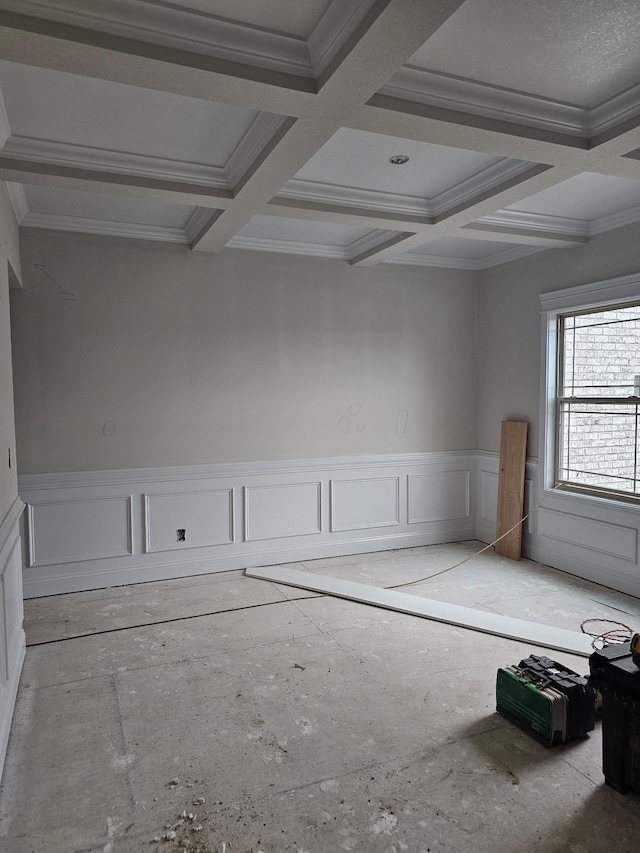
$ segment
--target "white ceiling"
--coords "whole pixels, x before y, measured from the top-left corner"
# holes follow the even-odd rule
[[[21,227],[43,227],[184,243],[199,252],[253,249],[337,258],[360,266],[384,262],[481,269],[536,252],[583,245],[594,235],[640,220],[640,2],[631,0],[250,0],[0,0],[0,177],[7,181]],[[391,165],[388,158],[400,154],[410,157],[406,165]]]

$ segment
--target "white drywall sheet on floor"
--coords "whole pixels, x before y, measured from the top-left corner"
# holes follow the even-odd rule
[[[397,591],[283,567],[246,569],[246,576],[301,588],[454,625],[533,644],[541,647],[568,652],[587,657],[592,653],[591,638],[585,634],[478,610]]]

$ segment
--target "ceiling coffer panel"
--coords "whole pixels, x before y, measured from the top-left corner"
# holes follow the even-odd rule
[[[584,246],[594,235],[640,221],[640,65],[640,4],[626,0],[261,0],[0,0],[0,178],[7,181],[20,227],[44,227],[185,243],[195,250],[260,249],[332,258],[363,266],[386,262],[481,269],[551,248]]]

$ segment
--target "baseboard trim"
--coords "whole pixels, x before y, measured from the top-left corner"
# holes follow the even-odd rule
[[[128,567],[107,569],[95,564],[80,567],[81,572],[53,574],[49,572],[46,576],[24,580],[24,598],[31,598],[139,583],[166,580],[199,575],[227,572],[284,563],[375,552],[470,540],[474,538],[474,528],[468,527],[463,529],[425,533],[411,533],[344,540],[313,545],[285,546],[252,552],[194,558],[186,558],[168,562],[144,562]]]
[[[582,559],[578,561],[573,557],[567,557],[552,550],[535,544],[531,549],[530,559],[574,576],[640,599],[640,574],[635,578],[610,568],[591,563]]]

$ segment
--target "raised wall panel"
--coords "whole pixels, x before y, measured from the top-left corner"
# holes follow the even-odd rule
[[[0,520],[0,780],[4,763],[20,676],[25,654],[25,636],[23,628],[22,559],[22,545],[20,531],[20,517],[24,508],[22,501],[16,499],[5,518]]]
[[[496,523],[497,517],[498,472],[482,470],[480,474],[480,514],[482,519],[489,522]]]
[[[602,522],[561,511],[546,509],[542,506],[539,511],[539,520],[538,533],[543,536],[619,559],[635,563],[637,552],[637,529],[630,527]]]
[[[399,477],[394,477],[348,480],[331,480],[331,528],[333,532],[356,530],[396,525],[400,524],[399,497]]]
[[[321,482],[311,482],[309,483],[287,484],[275,486],[257,486],[245,487],[244,495],[245,521],[245,541],[255,541],[286,537],[293,537],[313,535],[321,533]]]
[[[229,489],[208,491],[144,495],[145,515],[145,540],[147,552],[157,552],[229,544],[233,542],[233,491]],[[184,530],[184,541],[178,541],[178,530]]]
[[[424,474],[409,474],[408,479],[408,523],[412,524],[433,522],[463,518],[468,518],[470,513],[469,471],[451,471],[449,472],[436,472]]]
[[[8,682],[10,678],[10,662],[15,656],[15,647],[21,633],[23,617],[23,603],[21,579],[21,569],[20,548],[18,539],[11,550],[0,575],[0,592],[3,630],[1,634],[2,653],[0,657],[2,661],[2,674],[0,679],[2,683]]]
[[[127,555],[132,552],[131,537],[131,497],[112,497],[58,501],[29,505],[30,555],[30,566],[64,563],[93,559],[100,559]]]

